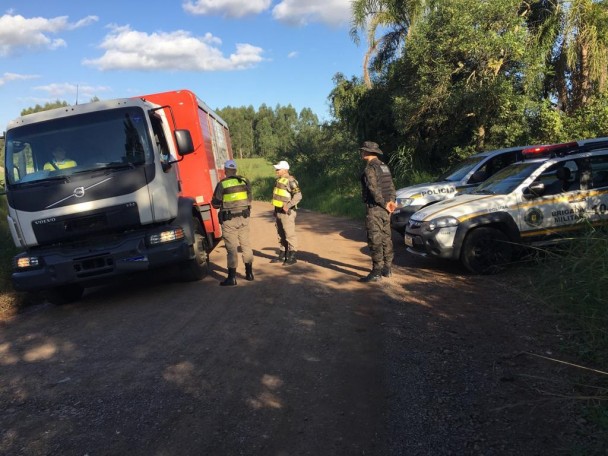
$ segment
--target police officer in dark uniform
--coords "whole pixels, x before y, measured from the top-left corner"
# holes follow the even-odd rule
[[[366,161],[366,166],[361,176],[362,196],[367,208],[366,215],[366,228],[369,248],[371,252],[372,270],[366,277],[358,279],[362,282],[377,282],[383,277],[388,277],[392,276],[391,265],[394,257],[390,223],[390,215],[396,208],[396,193],[389,167],[378,158],[383,155],[377,143],[369,141],[365,141],[360,148],[361,158]]]
[[[236,286],[236,271],[238,264],[238,248],[240,244],[246,273],[245,279],[252,282],[254,278],[252,269],[253,253],[250,242],[250,232],[249,221],[252,198],[251,186],[247,179],[237,174],[237,166],[234,160],[227,160],[224,166],[226,177],[217,183],[212,200],[212,205],[219,210],[219,219],[222,226],[222,232],[227,254],[227,261],[228,277],[219,284],[222,286]]]

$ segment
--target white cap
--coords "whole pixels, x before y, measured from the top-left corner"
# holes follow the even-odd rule
[[[236,171],[237,167],[236,162],[233,160],[227,160],[224,165],[224,168],[227,169],[235,169]]]
[[[273,165],[273,167],[277,170],[282,170],[280,169],[289,170],[290,168],[290,167],[286,160],[285,162],[284,160],[282,161],[281,161],[277,164]]]

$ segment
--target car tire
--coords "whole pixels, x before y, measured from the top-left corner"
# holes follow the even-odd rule
[[[193,218],[194,232],[194,239],[192,247],[194,252],[194,257],[183,263],[180,272],[180,280],[189,282],[201,280],[203,278],[208,274],[209,268],[209,251],[207,238],[201,223],[197,218]]]
[[[513,246],[508,237],[501,231],[495,228],[485,227],[475,229],[468,233],[463,244],[461,255],[461,262],[471,273],[484,275],[495,274],[503,271],[511,261],[513,253]]]

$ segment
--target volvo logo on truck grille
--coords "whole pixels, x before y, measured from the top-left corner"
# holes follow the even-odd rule
[[[48,206],[45,208],[47,209],[57,205],[73,197],[79,198],[84,197],[85,191],[92,188],[96,186],[104,183],[112,179],[112,177],[109,177],[88,187],[78,187],[74,189],[72,194],[67,197],[63,198]]]

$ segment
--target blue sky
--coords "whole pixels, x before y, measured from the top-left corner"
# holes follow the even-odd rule
[[[104,99],[120,98],[177,89],[191,89],[212,108],[231,106],[292,105],[297,111],[309,106],[322,120],[330,118],[327,97],[333,87],[332,77],[339,71],[347,76],[360,75],[365,46],[355,44],[349,37],[351,0],[152,0],[147,2],[128,0],[81,1],[67,0],[0,0],[0,131],[25,108],[59,99],[74,103],[86,103],[94,96]]]

